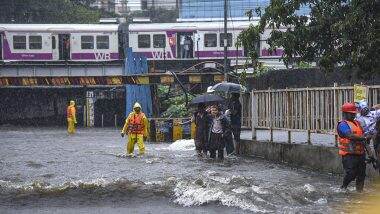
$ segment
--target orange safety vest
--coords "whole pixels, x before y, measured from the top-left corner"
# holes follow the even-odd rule
[[[75,111],[76,111],[74,106],[68,106],[67,109],[67,118],[73,118],[75,115]]]
[[[347,138],[342,137],[338,135],[339,147],[339,155],[344,156],[348,154],[357,155],[363,155],[365,151],[364,145],[361,142],[353,141]],[[352,121],[346,121],[350,128],[353,134],[359,136],[363,136],[364,132],[358,121],[351,122]],[[342,121],[337,124],[339,125]]]
[[[144,113],[140,113],[138,114],[134,113],[133,116],[129,117],[128,122],[128,132],[134,134],[144,134],[144,123],[143,118],[145,117]]]

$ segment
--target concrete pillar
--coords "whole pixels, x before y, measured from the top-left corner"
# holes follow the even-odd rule
[[[94,92],[92,91],[87,91],[86,94],[86,107],[85,105],[86,111],[85,110],[86,114],[85,116],[86,118],[86,127],[94,127],[95,118],[94,111],[95,99]]]

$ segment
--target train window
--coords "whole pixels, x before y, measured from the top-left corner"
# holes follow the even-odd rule
[[[157,35],[153,35],[153,44],[154,48],[165,48],[166,46],[166,35],[164,34],[155,34]]]
[[[205,34],[204,37],[204,46],[207,47],[217,47],[217,34]]]
[[[81,36],[81,49],[94,49],[94,37],[92,36]]]
[[[138,35],[138,48],[150,48],[151,45],[150,42],[151,44],[150,39],[150,35],[144,34],[146,35]]]
[[[26,49],[26,36],[13,36],[13,48],[16,49]]]
[[[97,49],[109,49],[109,36],[96,36]]]
[[[42,49],[42,37],[40,36],[29,36],[29,49]]]
[[[227,47],[232,47],[232,33],[227,33]],[[225,38],[224,33],[221,33],[220,36],[220,47],[224,47],[224,40]]]

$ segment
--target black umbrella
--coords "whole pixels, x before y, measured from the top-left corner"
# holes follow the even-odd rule
[[[191,104],[210,103],[211,102],[223,102],[224,100],[225,99],[220,96],[213,94],[202,94],[204,95],[199,95],[192,99],[194,100],[191,101]]]
[[[228,82],[221,82],[223,83],[219,83],[211,87],[213,88],[209,89],[212,91],[217,91],[231,93],[242,93],[247,92],[247,88],[239,84]]]

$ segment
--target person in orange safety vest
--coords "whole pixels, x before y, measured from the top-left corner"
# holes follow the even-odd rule
[[[359,122],[355,120],[355,117],[357,112],[355,104],[351,103],[344,103],[341,109],[343,116],[343,120],[338,123],[337,129],[339,145],[339,153],[342,157],[342,162],[345,173],[343,181],[342,189],[346,189],[350,182],[356,179],[356,189],[359,193],[363,190],[365,177],[366,168],[365,155],[365,144],[371,136],[365,136],[362,128]]]
[[[76,115],[75,101],[71,100],[69,106],[67,108],[67,123],[68,129],[67,127],[68,134],[74,134],[75,132],[75,124],[77,124]]]
[[[130,113],[125,122],[125,124],[121,132],[121,136],[124,137],[125,134],[128,134],[128,141],[126,147],[126,152],[128,156],[133,156],[134,148],[134,146],[137,142],[139,150],[139,155],[143,155],[145,152],[144,137],[145,139],[148,135],[148,120],[145,115],[141,110],[141,106],[140,104],[136,102],[133,107],[133,112]]]

